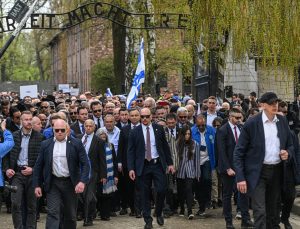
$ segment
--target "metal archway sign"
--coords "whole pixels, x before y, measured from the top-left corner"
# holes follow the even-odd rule
[[[188,29],[190,24],[190,15],[182,13],[181,14],[169,13],[155,14],[130,12],[115,5],[109,3],[95,2],[83,5],[69,12],[58,14],[36,13],[31,14],[26,24],[22,29],[61,29],[61,30],[69,28],[94,18],[103,18],[111,21],[121,26],[132,29]],[[17,22],[8,16],[0,17],[0,33],[13,32],[17,27]],[[136,26],[131,23],[134,20],[139,20],[141,25],[142,26]]]

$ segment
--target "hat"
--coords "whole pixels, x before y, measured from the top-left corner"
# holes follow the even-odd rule
[[[278,102],[279,100],[277,96],[274,92],[267,92],[263,94],[259,100],[260,103],[266,103],[270,105],[271,104],[275,102]]]

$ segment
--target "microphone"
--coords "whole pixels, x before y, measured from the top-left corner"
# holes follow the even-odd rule
[[[4,188],[8,190],[10,192],[16,193],[18,188],[17,187],[17,186],[10,185],[6,180],[5,183]]]

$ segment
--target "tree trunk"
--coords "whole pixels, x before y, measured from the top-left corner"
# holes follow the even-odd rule
[[[126,29],[118,24],[112,23],[113,43],[113,48],[114,56],[113,60],[114,64],[114,73],[116,81],[116,92],[114,93],[122,93],[120,94],[126,93],[125,84],[125,80],[126,76],[125,71],[125,47]]]
[[[130,90],[134,74],[135,74],[135,70],[137,66],[137,58],[139,50],[139,46],[141,38],[141,31],[137,29],[132,29],[126,28],[125,49],[125,86],[128,93]],[[130,12],[137,12],[139,0],[129,0],[128,3]],[[132,26],[138,26],[141,24],[140,23],[139,19],[135,19],[133,16]]]

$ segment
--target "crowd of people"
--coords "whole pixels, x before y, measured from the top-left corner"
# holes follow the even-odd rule
[[[65,93],[59,92],[34,98],[27,96],[21,99],[15,92],[0,92],[1,107],[0,112],[1,125],[0,164],[3,172],[0,176],[0,187],[4,185],[4,180],[17,187],[17,191],[10,193],[2,188],[1,201],[6,204],[7,212],[12,214],[14,229],[35,228],[41,212],[47,213],[46,228],[53,229],[75,229],[78,221],[83,220],[83,226],[92,226],[96,216],[105,222],[118,214],[145,219],[145,229],[153,228],[152,221],[155,216],[159,225],[164,225],[164,219],[178,215],[191,220],[196,216],[205,218],[207,208],[223,208],[226,229],[233,229],[233,218],[240,219],[242,228],[272,229],[280,228],[279,224],[283,223],[286,229],[292,228],[289,219],[296,193],[295,186],[300,183],[299,120],[300,96],[291,104],[281,101],[274,92],[266,92],[258,99],[253,91],[247,99],[243,94],[233,94],[230,101],[212,96],[198,103],[188,94],[181,96],[167,91],[157,99],[147,95],[140,94],[126,109],[126,98],[122,96],[111,96],[93,95],[90,91],[75,97]],[[232,209],[232,204],[236,205],[236,215]],[[249,209],[253,210],[253,222]]]

